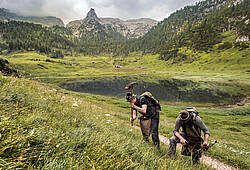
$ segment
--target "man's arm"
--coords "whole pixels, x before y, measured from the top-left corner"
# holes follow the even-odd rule
[[[139,112],[145,116],[146,115],[147,105],[142,105],[142,107],[137,107],[139,106],[134,105],[134,103],[131,103],[131,107],[134,109],[135,109]]]
[[[186,144],[189,142],[181,136],[179,132],[180,126],[180,121],[179,116],[176,120],[175,126],[173,131],[175,136],[179,138],[181,143],[185,145]]]
[[[203,144],[207,146],[209,146],[209,139],[210,133],[208,129],[199,116],[196,117],[196,122],[197,124],[204,133],[204,143]]]
[[[133,113],[132,120],[133,122],[137,117],[137,111],[133,109]]]
[[[138,99],[139,100],[138,103],[140,103],[141,107],[138,106],[134,104],[135,103],[137,99],[133,100],[133,104],[133,105],[130,106],[140,112],[143,116],[146,116],[147,109],[148,101],[145,97],[140,97],[142,98]]]

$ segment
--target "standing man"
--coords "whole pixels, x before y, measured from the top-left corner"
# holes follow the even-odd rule
[[[209,142],[208,144],[210,133],[208,129],[203,122],[199,116],[197,110],[193,107],[180,111],[179,115],[176,120],[175,126],[173,131],[174,135],[169,139],[170,143],[169,148],[168,155],[172,156],[175,155],[176,151],[176,147],[177,143],[181,143],[182,145],[182,149],[181,153],[182,155],[191,156],[192,154],[192,159],[193,163],[198,163],[202,153],[202,148],[201,146],[203,142],[203,148],[208,148],[209,146]],[[201,129],[204,133],[204,143],[202,138],[201,137]],[[179,131],[180,127],[182,127],[182,131],[180,134]]]
[[[137,115],[137,111],[143,116],[139,117],[140,121],[140,125],[143,137],[143,139],[147,142],[149,142],[149,138],[150,134],[152,135],[152,139],[155,146],[158,148],[160,147],[160,143],[158,131],[159,125],[159,110],[161,109],[160,106],[159,102],[154,98],[150,92],[146,92],[140,95],[133,95],[133,99],[131,102],[131,107],[133,110],[133,116],[132,121],[134,121],[136,119]]]

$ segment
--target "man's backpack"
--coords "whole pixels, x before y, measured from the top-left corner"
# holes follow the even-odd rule
[[[199,114],[195,107],[187,107],[185,110],[189,112],[191,116],[193,121],[195,121],[197,116],[199,115]]]
[[[159,101],[155,99],[151,93],[149,92],[145,92],[141,94],[140,97],[140,104],[143,97],[147,99],[149,102],[150,103],[148,107],[148,112],[150,113],[148,113],[151,118],[152,115],[152,118],[155,114],[155,113],[160,111],[161,109],[161,107]]]

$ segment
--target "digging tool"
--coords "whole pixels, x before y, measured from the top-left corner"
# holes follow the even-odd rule
[[[187,144],[182,144],[182,154],[187,156],[191,156],[190,154],[192,151],[195,145],[194,145],[195,143],[199,145],[201,143],[199,142],[193,142],[193,144],[189,144],[192,142],[188,142]],[[201,146],[201,150],[204,152],[208,150],[210,148],[217,143],[217,140],[216,140],[212,143],[208,145],[210,146],[203,145]],[[185,146],[188,150],[188,153],[184,148]]]
[[[133,85],[137,83],[136,82],[132,82],[128,84],[125,86],[125,89],[129,89],[127,90],[131,89],[131,94],[130,103],[132,103],[133,97]],[[133,109],[131,106],[131,121],[130,122],[132,127],[133,125]]]
[[[205,151],[206,151],[210,148],[217,143],[217,140],[216,140],[208,146],[204,146],[204,144],[202,148],[204,152]]]

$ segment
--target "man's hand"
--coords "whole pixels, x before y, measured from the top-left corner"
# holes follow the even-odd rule
[[[203,145],[205,146],[209,146],[209,145],[208,141],[204,141]]]
[[[206,150],[208,150],[209,146],[209,143],[206,141],[204,141],[203,145],[203,149]]]
[[[188,144],[188,141],[183,138],[180,139],[181,144],[185,145]]]
[[[188,144],[188,141],[181,136],[179,132],[175,132],[174,135],[179,138],[181,144],[185,145]]]
[[[209,141],[208,143],[209,139],[209,134],[205,134],[204,137],[203,147],[205,150],[209,148]]]
[[[135,107],[136,107],[134,103],[131,102],[131,104],[130,102],[131,108],[135,109]]]

